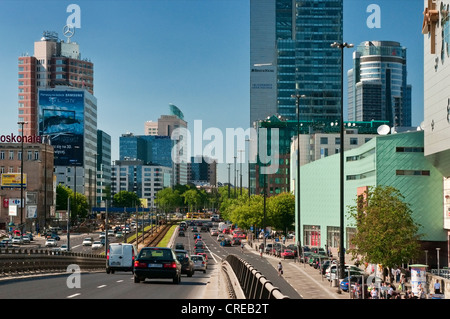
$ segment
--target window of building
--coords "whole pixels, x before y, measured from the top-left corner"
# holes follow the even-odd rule
[[[358,138],[352,137],[354,138],[350,138],[350,145],[358,145]]]
[[[14,158],[14,151],[9,151],[9,158],[8,156],[9,160],[13,160]]]
[[[428,170],[396,170],[396,175],[399,176],[430,176],[430,171]]]
[[[424,152],[424,147],[396,147],[396,152]]]
[[[326,137],[321,137],[320,140],[320,144],[323,145],[327,145],[328,143],[328,138]]]

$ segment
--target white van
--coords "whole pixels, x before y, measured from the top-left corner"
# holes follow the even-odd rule
[[[130,271],[134,274],[134,261],[137,254],[137,250],[135,245],[131,244],[119,243],[110,243],[107,253],[106,272],[107,274],[112,273],[116,271]]]

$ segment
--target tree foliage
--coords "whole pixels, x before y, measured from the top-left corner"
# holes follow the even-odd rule
[[[71,219],[82,218],[86,218],[88,214],[89,210],[89,206],[87,198],[85,195],[77,192],[75,197],[73,190],[66,186],[59,184],[56,189],[56,210],[67,210],[68,200],[70,197],[70,207]]]
[[[417,256],[420,247],[419,242],[421,236],[418,232],[421,226],[413,221],[412,212],[408,204],[404,202],[404,198],[400,192],[393,187],[387,186],[378,186],[376,187],[370,187],[364,194],[359,196],[356,200],[356,206],[349,206],[349,213],[355,223],[357,230],[356,235],[351,239],[351,243],[357,247],[349,250],[354,259],[357,256],[361,257],[363,262],[381,264],[385,267],[391,268],[406,263]]]
[[[124,191],[117,192],[113,197],[113,204],[112,202],[113,207],[133,207],[137,205],[138,207],[142,206],[139,198],[136,193],[122,190]]]

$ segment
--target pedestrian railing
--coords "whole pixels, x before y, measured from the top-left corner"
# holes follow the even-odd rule
[[[0,250],[0,277],[5,276],[59,272],[66,272],[69,265],[76,265],[81,271],[106,269],[106,257],[103,255],[79,253],[60,251],[55,251],[43,249],[14,249],[8,248]]]
[[[235,255],[228,255],[225,260],[225,261],[229,263],[235,274],[240,284],[246,299],[289,299],[289,297],[282,294],[279,288],[275,287],[263,274],[247,262]]]
[[[433,275],[442,277],[446,279],[450,279],[450,270],[448,269],[431,269],[431,274]]]

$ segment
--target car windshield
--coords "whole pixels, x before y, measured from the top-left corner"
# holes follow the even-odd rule
[[[173,257],[171,251],[167,249],[160,249],[154,248],[156,249],[142,249],[140,253],[139,258],[141,260],[165,260],[172,259]]]

